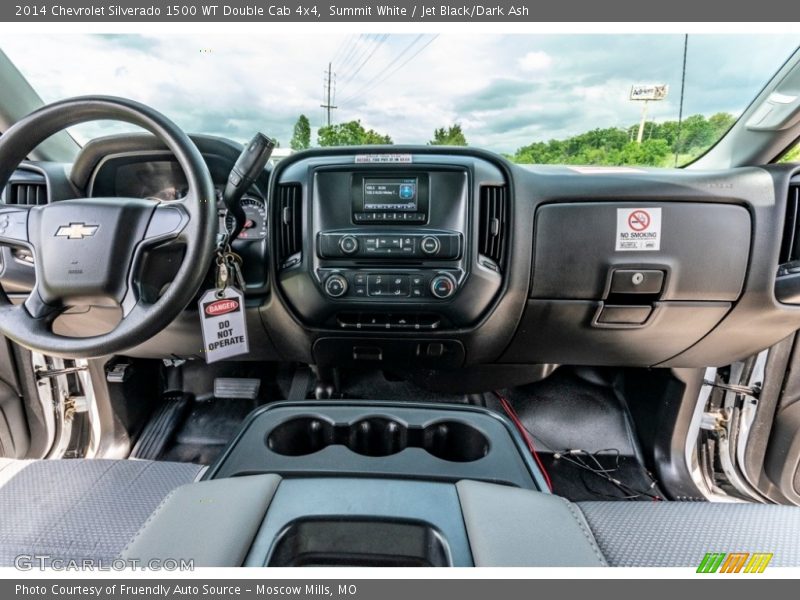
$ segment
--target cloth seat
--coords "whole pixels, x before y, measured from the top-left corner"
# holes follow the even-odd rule
[[[706,553],[772,553],[771,566],[800,566],[800,507],[748,504],[693,502],[570,502],[557,496],[480,482],[462,481],[456,485],[473,556],[478,566],[559,566],[698,567]],[[80,562],[86,559],[109,561],[116,559],[169,494],[180,486],[198,480],[203,467],[191,464],[132,460],[51,460],[27,461],[0,459],[0,566],[14,566],[17,556],[38,557]]]
[[[606,561],[612,566],[635,567],[697,567],[707,552],[730,553],[772,553],[771,567],[800,566],[800,507],[742,503],[717,503],[672,501],[650,502],[590,501],[577,504],[584,516]]]
[[[178,486],[194,481],[202,469],[199,465],[138,460],[69,459],[63,460],[20,460],[0,459],[0,566],[14,566],[16,557],[22,554],[64,560],[91,559],[109,561],[116,557],[167,495]]]
[[[574,503],[555,495],[475,481],[462,481],[456,484],[475,565],[482,566],[550,567],[554,566],[671,567],[698,568],[707,554],[773,554],[769,567],[800,566],[800,507],[757,504],[663,501],[657,502],[596,501]]]

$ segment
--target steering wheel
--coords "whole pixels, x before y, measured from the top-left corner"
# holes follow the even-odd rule
[[[40,142],[67,127],[94,120],[117,120],[141,126],[165,143],[183,169],[189,187],[184,199],[166,202],[151,199],[110,197],[68,199],[33,207],[0,204],[0,245],[27,247],[33,254],[37,282],[24,304],[13,305],[0,287],[0,333],[27,348],[66,358],[90,358],[117,353],[134,346],[161,331],[192,301],[207,274],[214,251],[217,231],[215,190],[209,170],[196,146],[178,126],[157,111],[134,101],[115,97],[91,96],[67,99],[43,107],[10,127],[0,138],[0,189],[4,189],[15,169]],[[148,301],[141,293],[141,261],[144,250],[165,242],[181,242],[185,248],[182,262],[166,291],[156,301]],[[99,336],[75,338],[53,333],[53,321],[69,307],[81,305],[120,306],[123,317],[113,330]]]

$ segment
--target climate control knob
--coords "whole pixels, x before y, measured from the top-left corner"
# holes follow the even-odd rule
[[[341,238],[338,245],[341,251],[345,254],[349,255],[358,251],[359,245],[358,239],[355,237],[350,235],[346,235]]]
[[[445,273],[440,273],[431,280],[430,287],[431,292],[437,299],[445,299],[451,297],[455,292],[457,288],[457,282],[453,276]]]
[[[330,297],[337,298],[342,296],[347,292],[348,286],[346,278],[339,274],[331,274],[325,281],[324,287],[326,292]]]
[[[431,236],[425,236],[420,242],[420,247],[423,253],[429,255],[437,254],[440,248],[440,243],[438,238]]]

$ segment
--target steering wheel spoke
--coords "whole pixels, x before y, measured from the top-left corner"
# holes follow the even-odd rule
[[[51,323],[60,315],[65,311],[67,307],[60,305],[54,305],[46,303],[42,300],[37,284],[33,289],[24,302],[22,307],[31,318],[39,322]]]
[[[29,209],[25,209],[14,207],[0,207],[0,244],[12,246],[25,246],[29,245],[28,224]]]
[[[190,221],[190,216],[186,206],[187,199],[165,202],[159,202],[152,214],[142,241],[148,246],[180,238]]]

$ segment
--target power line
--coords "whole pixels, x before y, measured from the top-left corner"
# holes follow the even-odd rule
[[[418,48],[415,52],[399,65],[392,69],[391,68],[410,49],[424,36],[420,35],[408,46],[390,63],[380,72],[355,93],[347,97],[343,102],[349,102],[359,97],[373,87],[399,71],[438,38],[438,34],[436,34],[424,44]]]
[[[337,64],[339,58],[342,54],[349,42],[352,42],[353,38],[352,34],[345,37],[339,45],[333,56],[331,60],[332,63]]]
[[[370,33],[364,36],[364,43],[359,43],[357,51],[353,53],[348,62],[339,65],[339,70],[343,72],[347,69],[359,63],[373,45],[377,36],[373,37]]]
[[[347,67],[352,60],[355,54],[357,54],[361,48],[360,40],[367,38],[367,35],[361,33],[357,38],[353,40],[349,49],[343,56],[340,63],[339,62],[338,68],[343,69]]]
[[[347,97],[346,102],[358,96],[362,93],[380,78],[401,59],[404,55],[408,53],[415,44],[424,37],[424,34],[419,34],[392,60],[386,65],[368,81],[361,86],[356,92]]]
[[[386,40],[389,36],[389,34],[385,34],[380,37],[376,39],[376,43],[372,49],[362,62],[358,66],[353,73],[343,78],[343,83],[354,80],[358,74],[369,61],[375,53]]]
[[[424,37],[424,34],[419,34],[406,46],[402,49],[398,55],[396,56],[368,81],[362,86],[362,89],[376,80],[395,64],[420,40]]]

